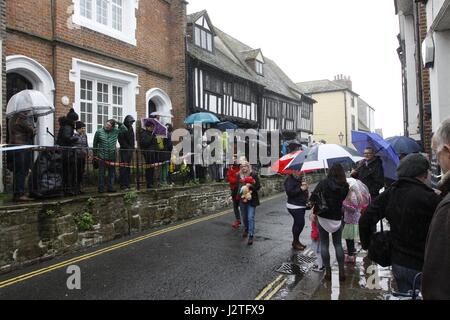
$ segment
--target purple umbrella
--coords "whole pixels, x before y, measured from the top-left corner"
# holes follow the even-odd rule
[[[149,127],[152,123],[154,127],[154,131],[153,131],[156,136],[160,136],[167,137],[167,127],[156,119],[154,118],[146,118],[148,119],[143,119],[142,122],[143,127]]]

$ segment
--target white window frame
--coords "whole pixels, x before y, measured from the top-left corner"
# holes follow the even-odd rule
[[[81,79],[85,79],[95,81],[93,85],[93,101],[93,124],[92,122],[94,132],[87,134],[90,143],[92,143],[97,124],[97,104],[95,103],[97,100],[97,81],[110,84],[110,98],[109,103],[111,110],[109,110],[109,117],[113,119],[113,99],[112,86],[119,86],[123,88],[122,113],[123,116],[130,115],[137,119],[136,101],[136,97],[139,93],[139,80],[138,75],[121,70],[108,67],[74,58],[72,60],[72,69],[70,72],[69,80],[74,83],[75,89],[75,98],[73,106],[77,113],[80,113],[81,105]]]
[[[264,69],[263,67],[264,63],[258,60],[255,60],[255,65],[256,73],[259,75],[264,75]]]
[[[91,87],[90,94],[91,92],[91,97],[89,100],[87,94],[84,99],[81,97],[81,93],[82,87],[80,82],[80,121],[82,121],[86,124],[86,128],[88,132],[92,132],[94,129],[94,95],[94,86],[95,84],[91,79],[85,78],[79,80],[82,81],[86,81],[86,95],[88,91],[87,88],[87,82],[91,82]],[[85,108],[85,110],[82,110],[81,106],[84,102]],[[87,115],[90,114],[90,121]],[[90,105],[90,110],[89,112],[88,105]]]
[[[108,12],[107,25],[97,22],[97,0],[92,0],[91,17],[90,19],[81,15],[81,0],[72,0],[74,7],[74,12],[72,16],[72,23],[87,28],[135,46],[137,45],[136,32],[137,34],[137,24],[136,11],[139,7],[139,0],[122,0],[122,13],[121,30],[117,30],[113,26],[112,18],[113,6],[112,0],[106,0],[108,3]]]

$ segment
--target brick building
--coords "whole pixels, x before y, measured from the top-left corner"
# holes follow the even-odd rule
[[[57,133],[57,119],[73,107],[87,125],[88,138],[92,141],[94,133],[110,117],[121,121],[128,113],[140,119],[156,111],[167,116],[162,118],[166,122],[173,122],[175,126],[180,126],[185,117],[185,55],[186,1],[180,0],[6,0],[6,39],[4,47],[6,56],[7,90],[6,100],[19,91],[28,88],[40,90],[56,105],[56,115],[39,118],[39,144],[53,144],[53,138],[46,132]]]

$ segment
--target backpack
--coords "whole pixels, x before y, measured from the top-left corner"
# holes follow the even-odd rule
[[[392,244],[391,231],[383,231],[382,218],[381,220],[381,231],[376,233],[372,235],[370,243],[368,250],[368,255],[370,259],[378,264],[383,267],[387,267],[392,265],[391,256],[392,258]],[[385,191],[388,195],[387,199],[385,203],[385,209],[390,200],[390,195],[392,190],[396,187],[392,186]]]

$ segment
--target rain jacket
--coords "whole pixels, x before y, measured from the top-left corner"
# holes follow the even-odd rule
[[[338,221],[342,220],[343,214],[342,210],[343,202],[347,196],[349,190],[349,186],[346,182],[344,185],[338,184],[335,180],[330,178],[326,178],[319,183],[311,195],[311,200],[314,204],[319,202],[319,195],[321,192],[323,196],[329,209],[326,213],[322,213],[319,217]]]
[[[74,146],[77,148],[76,151],[77,158],[84,158],[87,156],[88,152],[88,147],[89,149],[88,142],[88,138],[86,134],[78,134],[76,131],[74,134],[75,139]]]
[[[227,171],[227,179],[229,183],[231,192],[234,201],[235,199],[236,201],[236,197],[238,194],[238,190],[239,174],[240,170],[239,166],[238,166],[232,165],[234,166],[229,167]]]
[[[26,117],[18,113],[12,117],[9,121],[8,125],[9,129],[9,144],[16,145],[33,145],[34,132],[33,127]]]
[[[287,203],[298,206],[306,206],[306,205],[308,201],[308,191],[303,191],[301,188],[302,178],[298,179],[290,175],[289,175],[285,181],[284,184],[285,190],[288,198]]]
[[[78,139],[74,136],[75,129],[74,128],[74,122],[70,120],[66,117],[61,117],[59,120],[60,127],[57,138],[56,143],[58,146],[67,147],[74,147]]]
[[[121,149],[128,150],[134,150],[135,148],[135,133],[133,127],[133,122],[134,118],[130,115],[125,117],[124,124],[127,129],[125,132],[125,130],[119,133],[118,137],[118,141]]]
[[[387,218],[390,226],[390,232],[392,244],[392,263],[404,267],[415,270],[422,270],[424,261],[425,245],[428,232],[435,210],[442,198],[435,193],[434,190],[415,178],[401,178],[371,203],[365,212],[361,217],[359,222],[360,238],[364,250],[369,247],[372,235],[371,230],[381,219]],[[439,255],[443,254],[442,250]],[[445,251],[449,251],[447,247]]]
[[[142,151],[145,160],[147,164],[156,163],[158,162],[158,158],[156,154],[156,152],[158,149],[156,136],[151,132],[144,130],[141,135],[140,140],[140,147]]]
[[[447,194],[443,201],[439,204],[437,208],[430,226],[425,249],[425,256],[423,268],[422,287],[422,292],[424,299],[428,300],[432,299],[437,300],[450,300],[450,237],[450,194]],[[447,191],[450,187],[450,173],[447,173],[438,189]]]
[[[380,189],[382,189],[384,185],[384,171],[381,159],[379,157],[375,157],[370,161],[368,162],[365,160],[360,161],[356,170],[355,169],[356,173],[352,175],[353,178],[358,179],[364,183],[368,187],[370,194],[374,197],[378,196]]]
[[[103,128],[100,129],[95,133],[93,145],[94,151],[94,156],[98,157],[103,160],[114,161],[116,160],[116,146],[118,139],[119,133],[123,132],[127,132],[127,127],[121,123],[118,122],[118,128],[114,128],[110,131],[107,131]]]
[[[162,149],[158,150],[163,152],[159,152],[159,156],[158,157],[159,161],[164,162],[166,162],[170,160],[171,158],[171,153],[173,149],[173,146],[171,133],[168,132],[168,134],[167,138],[163,138],[162,141],[163,145],[163,149],[161,150]]]

